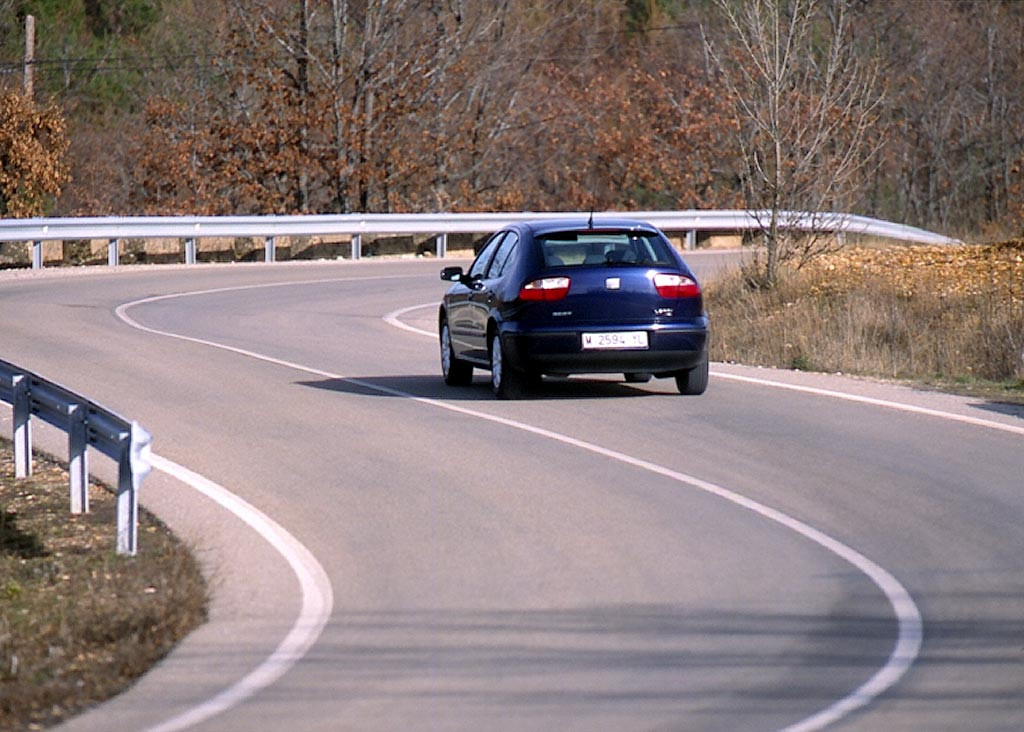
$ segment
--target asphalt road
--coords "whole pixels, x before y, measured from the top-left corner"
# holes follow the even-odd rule
[[[527,401],[495,402],[481,372],[469,389],[444,387],[431,331],[441,291],[437,261],[176,267],[0,274],[0,356],[65,384],[146,425],[163,469],[145,479],[143,501],[195,545],[213,581],[213,618],[129,692],[65,725],[66,730],[694,730],[1020,730],[1024,728],[1024,418],[1020,409],[847,378],[714,365],[709,390],[702,398],[680,397],[669,380],[631,386],[610,379],[549,381]],[[722,261],[716,254],[690,258],[701,273]],[[59,451],[62,438],[39,428],[37,439]],[[188,484],[176,465],[196,472]],[[93,469],[111,471],[98,456]]]

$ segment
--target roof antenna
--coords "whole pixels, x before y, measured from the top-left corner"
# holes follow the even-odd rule
[[[588,229],[593,229],[593,218],[594,214],[593,205],[590,208],[590,213],[588,221]]]

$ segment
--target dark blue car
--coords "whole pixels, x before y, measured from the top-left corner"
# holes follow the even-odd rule
[[[628,382],[645,382],[652,376],[674,378],[681,394],[703,394],[708,382],[708,321],[698,280],[662,232],[648,223],[624,219],[535,221],[510,225],[489,238],[466,273],[461,267],[444,267],[440,278],[454,283],[445,295],[438,314],[442,371],[447,385],[471,384],[474,367],[490,369],[493,392],[500,398],[517,398],[528,384],[539,382],[542,375],[622,373]]]

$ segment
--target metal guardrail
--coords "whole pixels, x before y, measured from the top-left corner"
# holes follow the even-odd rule
[[[142,480],[150,469],[150,434],[136,422],[132,422],[77,394],[38,375],[0,359],[0,399],[13,406],[13,436],[16,478],[28,478],[32,471],[31,416],[35,415],[69,435],[68,450],[70,507],[71,514],[89,511],[87,449],[90,445],[118,463],[118,474],[116,520],[116,550],[118,554],[135,555],[137,551],[138,521],[138,494]]]
[[[369,235],[423,234],[436,236],[437,256],[445,257],[448,234],[465,233],[489,233],[513,222],[543,218],[586,217],[589,213],[571,212],[515,213],[359,214],[311,215],[111,217],[49,218],[0,220],[0,242],[33,242],[33,267],[42,268],[42,242],[49,240],[108,240],[108,265],[118,265],[118,241],[133,238],[177,238],[185,241],[185,262],[195,264],[196,239],[208,237],[264,237],[266,262],[275,260],[275,236],[351,236],[351,258],[361,258],[362,237]],[[783,212],[782,226],[793,229],[861,234],[929,244],[955,244],[957,240],[918,228],[852,214]],[[726,210],[665,211],[595,212],[593,217],[627,217],[645,220],[668,232],[750,231],[759,229],[769,214],[764,211]]]

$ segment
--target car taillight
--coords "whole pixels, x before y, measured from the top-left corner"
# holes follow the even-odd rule
[[[570,285],[570,277],[552,277],[533,280],[525,284],[519,292],[519,298],[528,301],[554,301],[562,299],[567,295]]]
[[[659,295],[665,298],[682,298],[699,296],[701,292],[698,284],[692,279],[686,276],[675,274],[659,273],[654,276],[653,281]]]

